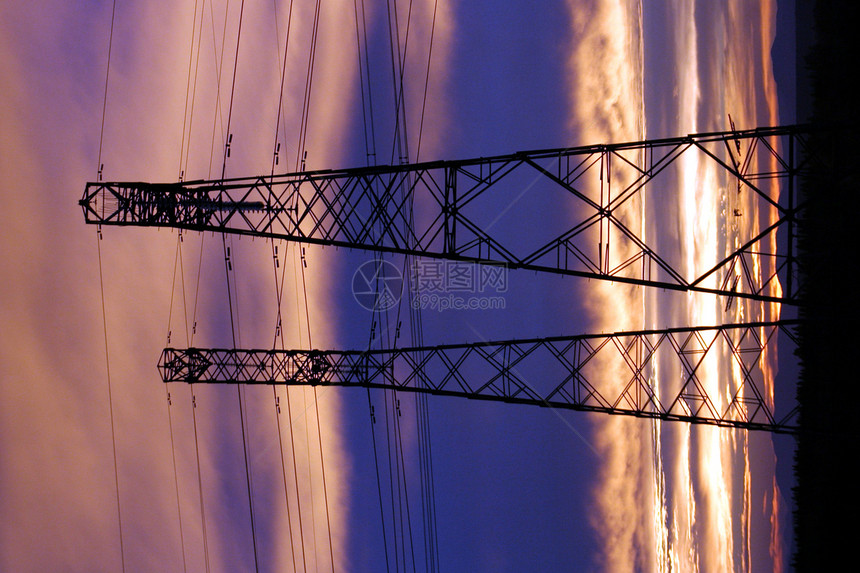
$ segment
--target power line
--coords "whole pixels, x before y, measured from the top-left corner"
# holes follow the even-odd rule
[[[175,443],[171,410],[172,404],[171,395],[166,385],[165,388],[171,449],[171,458],[174,476],[174,485],[179,525],[180,541],[182,553],[183,571],[187,571],[187,564],[184,540],[184,533],[182,517],[179,490],[178,473],[177,469]]]
[[[96,239],[98,255],[101,307],[102,311],[106,373],[110,422],[117,511],[120,547],[121,569],[125,572],[125,560],[122,518],[118,472],[118,463],[112,389],[107,325],[106,317],[105,293],[101,247],[102,233],[99,225]],[[114,26],[116,13],[116,0],[112,4],[106,69],[104,87],[104,92],[97,164],[97,178],[101,181],[103,174],[102,155],[110,73]]]
[[[210,564],[208,546],[208,540],[206,523],[205,506],[199,443],[196,411],[197,407],[197,402],[195,393],[193,387],[191,389],[191,396],[192,418],[195,453],[200,510],[201,512],[201,523],[203,543],[205,569],[208,573],[210,570]]]

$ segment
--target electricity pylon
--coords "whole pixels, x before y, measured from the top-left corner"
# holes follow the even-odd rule
[[[164,349],[158,367],[164,382],[235,383],[261,385],[350,386],[387,389],[585,411],[784,433],[796,432],[797,407],[782,413],[775,413],[760,387],[762,352],[780,331],[793,339],[790,321],[699,327],[393,349],[357,351],[318,350]],[[709,361],[727,358],[741,373],[741,381],[728,398],[720,399],[718,390],[706,382]],[[652,372],[668,361],[680,371],[673,389],[661,392],[655,388]]]
[[[797,201],[797,178],[805,168],[806,127],[790,126],[687,135],[683,137],[525,152],[486,158],[335,170],[305,171],[274,176],[167,183],[88,182],[81,203],[87,224],[162,227],[236,234],[523,269],[680,291],[706,293],[766,302],[798,304],[796,229],[804,205]],[[745,375],[744,391],[719,406],[690,368],[676,396],[661,397],[647,390],[646,362],[631,361],[632,385],[618,395],[583,385],[582,369],[555,343],[577,346],[594,338],[583,337],[490,343],[509,359],[484,361],[502,369],[488,386],[466,383],[449,351],[483,355],[485,346],[430,347],[385,351],[390,354],[307,351],[166,350],[161,363],[164,380],[297,384],[318,383],[388,387],[684,421],[775,431],[792,431],[794,411],[777,418],[766,405],[757,384]],[[636,225],[643,199],[655,204],[676,202],[685,162],[691,156],[720,174],[719,185],[760,217],[751,224],[739,225],[722,239],[724,250],[699,268],[684,270],[682,236],[661,236],[658,246],[646,226]],[[739,333],[769,342],[771,335],[750,335],[750,329],[777,328],[776,322],[706,328],[620,333],[601,340],[624,347],[630,336],[645,357],[661,344],[672,347],[683,364],[688,351],[675,335],[682,332],[701,346],[703,332]],[[511,358],[530,352],[533,344],[545,349],[570,368],[551,394],[532,392],[524,381],[513,382]],[[411,355],[433,355],[452,367],[438,380],[461,381],[459,390],[439,381],[432,383],[416,371],[387,368],[398,363],[430,366]],[[298,359],[326,369],[330,377],[289,376]],[[372,372],[345,367],[355,355],[382,365]],[[245,367],[257,363],[280,376],[256,380]],[[533,210],[533,217],[509,216],[511,205]],[[738,349],[729,341],[724,351],[733,357]],[[744,215],[736,207],[726,218]]]

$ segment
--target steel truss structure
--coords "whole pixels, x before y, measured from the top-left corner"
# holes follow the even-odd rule
[[[80,203],[88,224],[151,226],[227,233],[496,265],[683,291],[694,291],[766,301],[797,303],[795,227],[803,206],[795,201],[795,181],[805,165],[798,159],[805,148],[808,130],[800,125],[690,135],[676,138],[525,152],[496,157],[406,165],[303,172],[250,178],[168,183],[88,183]],[[685,272],[680,235],[674,244],[656,244],[633,222],[643,201],[673,203],[686,161],[693,155],[704,158],[719,176],[711,183],[745,201],[759,217],[748,234],[713,239],[724,241],[726,248],[704,267]],[[708,205],[707,209],[720,209],[728,219],[744,214],[725,205]],[[672,220],[647,222],[656,227],[675,226]],[[520,216],[520,211],[530,211],[533,217]],[[783,289],[774,286],[778,276]]]
[[[163,227],[236,234],[523,269],[674,290],[797,304],[796,226],[804,205],[796,200],[796,180],[808,164],[807,127],[789,126],[690,135],[677,138],[526,152],[488,158],[337,170],[309,171],[266,177],[168,183],[88,183],[80,203],[88,224]],[[779,332],[793,340],[789,322],[781,321],[381,350],[355,351],[325,350],[165,349],[158,364],[164,382],[354,386],[381,388],[743,429],[796,433],[797,406],[780,413],[774,404],[773,373],[762,369],[769,344]],[[677,209],[680,184],[717,185],[724,204],[703,206],[720,209],[724,222],[716,258],[685,276],[681,236],[656,238],[638,221],[647,202],[652,214]],[[756,219],[729,231],[731,216],[742,216],[747,207]],[[700,178],[703,163],[713,171]],[[648,225],[665,226],[667,222],[648,220]]]
[[[767,346],[780,332],[794,341],[790,321],[784,321],[519,340],[368,351],[308,350],[164,349],[158,367],[164,382],[215,383],[316,386],[351,386],[388,389],[629,416],[789,434],[797,432],[797,406],[785,412],[776,412],[767,385],[773,383],[772,375],[760,369]],[[672,381],[656,388],[653,375],[658,368]],[[729,387],[728,397],[719,397]]]

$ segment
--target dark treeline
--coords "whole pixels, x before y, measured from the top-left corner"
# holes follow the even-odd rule
[[[801,317],[799,354],[801,369],[798,392],[801,431],[795,456],[795,553],[792,560],[796,571],[837,571],[855,568],[860,541],[857,535],[859,474],[856,469],[860,419],[860,373],[854,359],[860,357],[857,312],[858,289],[857,270],[860,264],[855,238],[860,231],[858,191],[860,180],[860,142],[858,136],[860,98],[856,89],[860,2],[856,0],[818,0],[814,7],[814,43],[805,58],[799,58],[797,74],[806,74],[812,97],[811,122],[818,129],[813,136],[811,148],[817,150],[817,160],[802,185],[808,205],[802,224],[800,239],[803,298]],[[802,20],[804,0],[798,0],[798,27],[810,25]]]

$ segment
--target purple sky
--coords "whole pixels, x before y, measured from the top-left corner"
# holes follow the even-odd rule
[[[125,565],[131,570],[203,570],[205,561],[196,456],[200,452],[209,564],[214,571],[249,569],[254,565],[236,387],[196,388],[199,445],[195,446],[189,387],[171,386],[171,410],[154,365],[170,330],[171,344],[185,345],[198,269],[200,273],[197,345],[230,343],[221,238],[184,235],[181,272],[173,275],[178,235],[161,229],[105,229],[101,247],[113,403],[109,405],[96,230],[84,224],[76,203],[86,182],[96,179],[111,5],[105,2],[82,9],[60,2],[0,7],[0,171],[4,179],[0,228],[3,276],[0,298],[0,516],[0,570],[118,570],[121,558],[116,496],[119,491]],[[688,19],[682,2],[638,3],[569,0],[535,7],[527,2],[439,4],[420,159],[459,158],[621,139],[670,136],[726,128],[728,112],[742,129],[776,122],[766,34],[772,13],[755,2],[699,3]],[[445,571],[625,569],[626,564],[658,572],[682,547],[685,530],[661,540],[638,501],[654,497],[655,461],[636,452],[651,443],[644,421],[431,397],[429,407],[440,568]],[[185,168],[187,179],[220,175],[239,3],[230,3],[221,81],[221,113],[216,113],[214,51],[220,50],[225,4],[206,5],[195,114],[185,104],[194,2],[119,3],[117,7],[102,156],[106,179],[172,181]],[[384,510],[380,512],[367,393],[348,389],[318,392],[335,563],[340,571],[377,571],[385,568],[384,518],[390,567],[425,569],[413,396],[402,396],[401,426],[414,545],[392,531],[390,491],[383,482]],[[305,561],[330,569],[315,411],[311,392],[290,391],[295,441],[278,444],[272,389],[248,389],[245,399],[254,483],[253,505],[261,569],[291,568],[297,549],[295,501],[303,500]],[[623,321],[689,320],[693,304],[661,295],[648,299],[644,315],[620,317],[606,310],[617,296],[590,282],[510,272],[502,310],[423,311],[426,344],[581,333]],[[352,2],[323,7],[308,127],[308,168],[359,166],[366,162]],[[689,462],[696,521],[688,540],[704,570],[711,560],[742,570],[771,570],[769,511],[773,504],[773,447],[769,436],[756,435],[721,446],[767,463],[752,463],[748,502],[739,502],[742,469],[732,466],[728,522],[715,515],[701,464]],[[288,347],[309,345],[319,347],[365,348],[374,317],[355,302],[350,291],[353,273],[370,254],[306,248],[308,308],[301,297],[299,249],[280,244],[280,264],[288,267],[283,314]],[[268,173],[271,168],[287,4],[276,7],[246,6],[231,129],[235,137],[227,176]],[[271,346],[275,315],[271,244],[261,241],[230,241],[237,272],[233,293],[244,346]],[[297,4],[288,59],[280,169],[295,166],[313,8]],[[378,164],[390,162],[394,118],[385,6],[367,6]],[[416,4],[406,67],[410,157],[415,160],[433,1]],[[546,213],[531,204],[519,205],[498,223],[557,224],[565,213]],[[683,522],[685,491],[676,471],[664,470],[668,516]],[[298,471],[287,497],[295,512],[286,517],[279,449],[296,447]],[[782,560],[790,555],[788,483],[780,483]],[[386,467],[383,396],[373,394],[379,461]],[[675,438],[687,430],[665,428],[663,464],[679,464]],[[721,553],[707,524],[730,523],[735,541]],[[706,449],[715,435],[696,428],[690,441],[694,450]],[[690,47],[696,47],[699,93],[690,92]],[[751,507],[749,542],[741,542],[745,525],[734,510]],[[777,65],[780,92],[794,80]],[[792,45],[780,43],[779,63]],[[778,110],[793,110],[789,95]],[[111,425],[116,435],[116,480]]]

